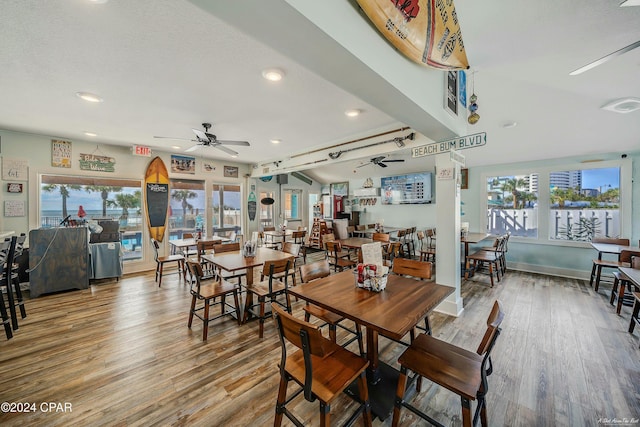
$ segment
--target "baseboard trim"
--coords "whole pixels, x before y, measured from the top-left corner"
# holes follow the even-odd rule
[[[581,280],[590,280],[590,271],[577,270],[562,268],[528,264],[526,263],[509,262],[507,265],[508,269],[530,273],[535,273]]]

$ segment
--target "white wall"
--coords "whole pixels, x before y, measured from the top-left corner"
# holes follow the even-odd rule
[[[147,166],[153,157],[160,156],[169,170],[171,162],[171,152],[161,152],[154,149],[151,157],[133,156],[130,147],[112,146],[89,141],[72,140],[72,168],[51,167],[51,139],[65,139],[52,136],[47,136],[0,130],[0,154],[3,159],[23,159],[28,161],[29,170],[28,181],[23,181],[23,194],[11,194],[7,192],[7,182],[21,182],[10,179],[2,181],[0,195],[2,210],[0,217],[0,230],[10,230],[17,233],[26,232],[40,226],[38,219],[39,211],[39,175],[47,174],[119,178],[143,180]],[[249,174],[249,165],[223,160],[206,159],[208,163],[213,163],[217,168],[211,172],[204,172],[201,159],[195,152],[196,162],[196,174],[186,174],[170,173],[170,178],[205,180],[209,190],[211,183],[228,183],[243,184],[243,201],[247,196],[245,175]],[[115,173],[83,171],[79,167],[79,154],[84,153],[95,153],[115,158]],[[4,204],[5,200],[15,200],[24,201],[26,206],[26,215],[22,217],[4,217]],[[125,264],[125,272],[137,271],[154,267],[151,251],[145,251],[143,262],[129,262]],[[235,166],[239,168],[238,178],[224,178],[223,173],[224,165]],[[145,224],[143,235],[144,241],[149,241],[148,231]],[[167,247],[167,239],[165,239],[165,251]]]

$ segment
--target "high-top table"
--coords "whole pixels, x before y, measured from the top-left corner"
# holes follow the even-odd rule
[[[254,268],[263,265],[266,261],[270,261],[295,258],[290,254],[284,252],[263,247],[257,247],[255,257],[247,257],[243,256],[242,251],[234,251],[224,252],[217,254],[204,254],[201,258],[226,271],[233,272],[246,270],[246,287],[250,288],[254,281]],[[247,300],[244,307],[243,324],[247,319],[249,314],[248,309],[253,303],[251,293],[247,293]]]
[[[340,315],[366,327],[367,351],[367,358],[370,362],[367,373],[372,412],[381,419],[385,419],[392,411],[399,371],[378,359],[378,340],[379,334],[398,341],[407,334],[438,305],[449,295],[454,292],[455,288],[405,277],[393,274],[389,274],[386,289],[381,292],[375,292],[355,287],[355,278],[352,270],[348,270],[289,289],[290,294]]]

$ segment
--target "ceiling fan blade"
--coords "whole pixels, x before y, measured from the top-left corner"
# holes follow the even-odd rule
[[[392,159],[388,160],[384,160],[381,162],[386,163],[399,162],[403,162],[406,160],[402,159]]]
[[[216,140],[217,143],[228,145],[243,146],[250,146],[250,143],[246,141],[242,141],[224,140]]]
[[[238,154],[237,152],[226,147],[222,145],[216,144],[217,145],[212,145],[212,146],[225,152],[233,156],[237,156]]]
[[[203,131],[196,129],[192,129],[198,140],[199,141],[203,142],[207,142],[210,141],[209,137]]]
[[[377,165],[384,168],[388,167],[387,165],[381,162],[375,164],[377,164]]]
[[[367,163],[363,164],[356,166],[356,168],[360,168],[366,166],[367,166],[371,163]]]
[[[616,57],[632,50],[636,48],[640,47],[640,40],[623,48],[609,54],[597,60],[592,62],[569,73],[571,75],[577,75],[587,71],[600,65]]]
[[[201,144],[197,144],[185,150],[185,152],[190,152],[194,151],[198,149],[203,146]]]
[[[163,139],[180,140],[192,141],[197,142],[195,140],[187,138],[180,138],[161,136],[154,136],[153,138],[159,139]]]

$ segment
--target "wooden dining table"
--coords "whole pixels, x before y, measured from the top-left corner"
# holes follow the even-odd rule
[[[185,251],[192,247],[196,249],[198,241],[212,242],[217,245],[226,241],[230,241],[230,239],[224,237],[216,236],[211,236],[209,237],[205,237],[198,240],[194,238],[178,239],[169,240],[171,247],[171,254],[175,254],[181,251]]]
[[[632,251],[639,251],[640,248],[636,246],[630,246],[622,245],[607,243],[596,243],[592,242],[591,245],[598,253],[599,259],[601,259],[602,254],[612,254],[619,255],[623,250]]]
[[[242,251],[233,251],[209,254],[202,255],[202,259],[226,271],[233,272],[246,270],[246,287],[250,287],[254,282],[254,268],[262,265],[267,261],[273,261],[285,259],[294,259],[293,255],[280,251],[259,246],[256,250],[256,255],[252,257],[247,257],[243,256]],[[251,306],[253,302],[251,293],[247,293],[247,299],[244,304],[242,324],[248,320],[249,313],[248,310]]]
[[[379,334],[394,340],[399,340],[407,334],[438,305],[454,292],[455,288],[392,274],[388,276],[386,288],[379,293],[360,288],[355,285],[355,278],[352,270],[347,270],[288,290],[290,294],[356,322],[366,328],[367,352],[366,356],[370,363],[367,372],[372,413],[383,420],[392,412],[399,371],[387,364],[379,360],[378,349]],[[358,394],[356,387],[350,393]]]

